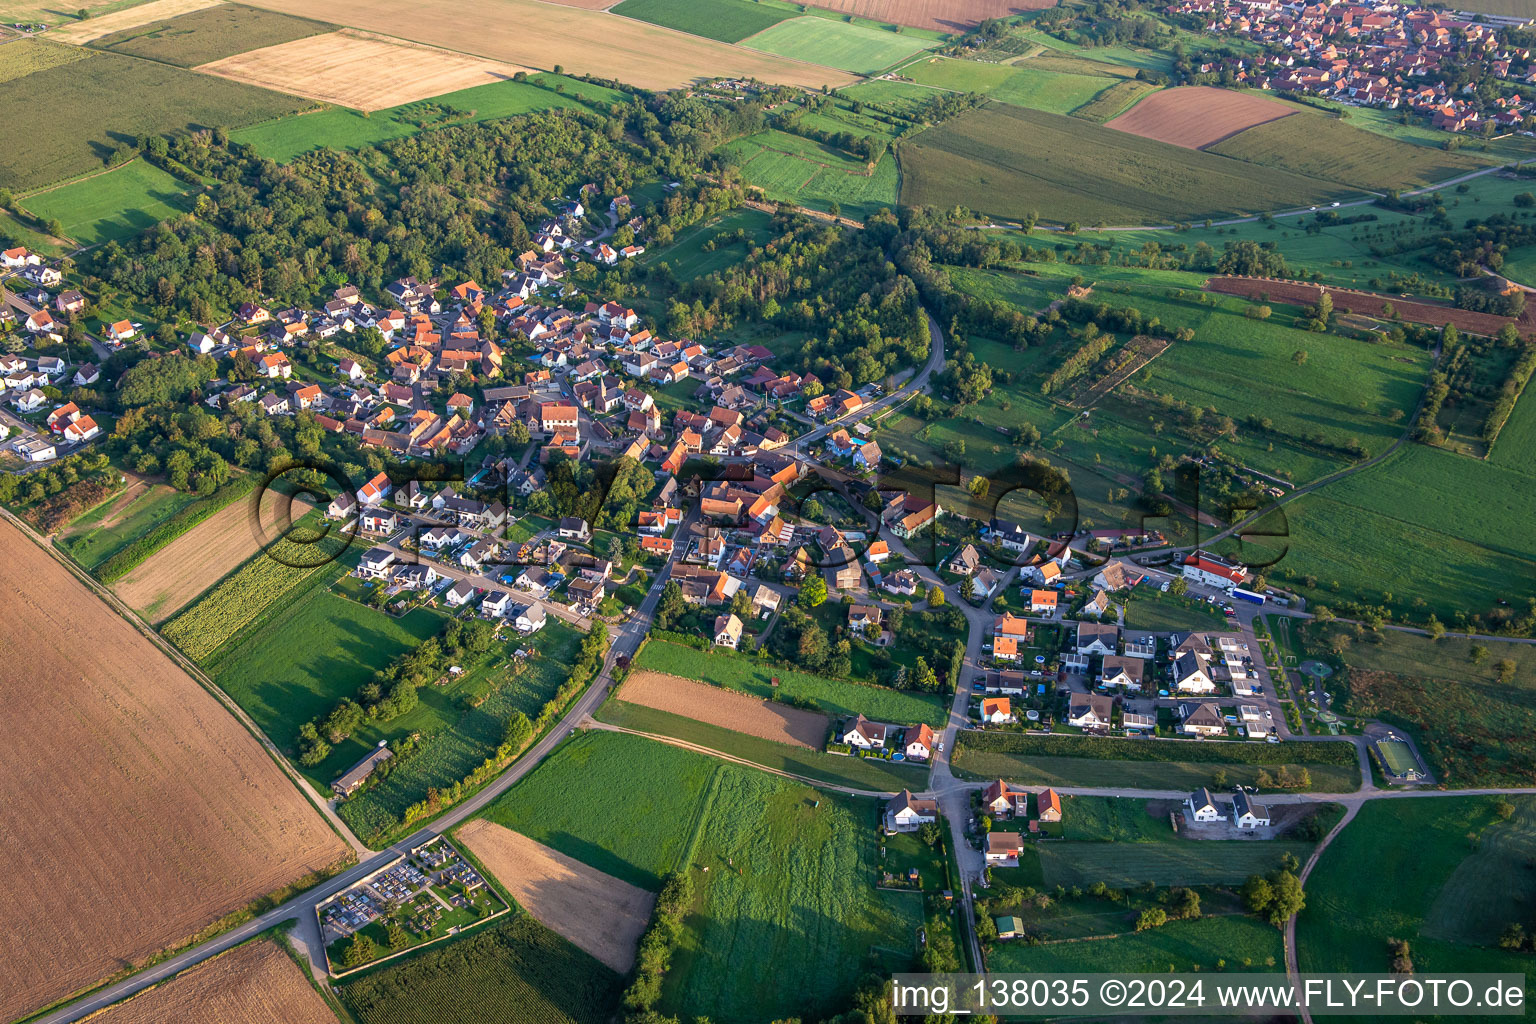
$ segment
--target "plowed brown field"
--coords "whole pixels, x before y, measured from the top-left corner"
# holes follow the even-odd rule
[[[535,919],[623,975],[633,966],[637,944],[649,921],[654,900],[654,894],[608,875],[493,822],[477,819],[463,826],[455,835]]]
[[[1107,122],[1107,126],[1127,133],[1168,143],[1188,149],[1199,149],[1218,142],[1246,129],[1291,115],[1295,110],[1277,101],[1231,90],[1202,86],[1163,89],[1143,99],[1125,113]]]
[[[0,957],[0,1020],[11,1020],[93,984],[316,870],[336,864],[349,850],[258,743],[214,698],[9,521],[0,521],[0,609],[0,708],[0,857],[5,867],[5,898],[0,910],[5,956]]]
[[[1335,288],[1327,288],[1336,313],[1356,313],[1385,319],[1386,305],[1390,303],[1398,319],[1409,322],[1439,326],[1454,324],[1459,331],[1488,336],[1494,335],[1507,324],[1514,324],[1525,338],[1536,337],[1536,315],[1529,309],[1519,318],[1504,317],[1425,302],[1415,302],[1388,295]],[[1321,286],[1262,278],[1214,277],[1204,287],[1209,291],[1248,297],[1265,296],[1270,301],[1303,306],[1315,305]]]
[[[987,18],[1005,18],[1014,14],[1055,6],[1054,0],[813,0],[812,6],[847,13],[859,17],[945,32],[966,32]]]
[[[819,750],[827,737],[828,721],[826,716],[665,673],[644,670],[631,673],[622,686],[618,697],[623,700],[777,742]]]
[[[257,1024],[336,1024],[336,1017],[290,957],[271,940],[255,940],[199,964],[150,989],[85,1019],[96,1024]]]
[[[260,546],[257,529],[251,521],[252,499],[238,500],[184,534],[128,573],[113,589],[124,602],[157,624],[168,618],[257,552]],[[287,499],[274,491],[263,491],[260,522],[269,525],[264,534],[269,539],[282,532],[272,525],[289,510]],[[309,509],[309,505],[296,502],[290,511],[294,520]]]

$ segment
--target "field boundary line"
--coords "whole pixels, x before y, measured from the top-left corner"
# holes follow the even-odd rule
[[[661,734],[652,733],[604,722],[589,717],[583,724],[583,728],[617,732],[633,735],[707,755],[728,762],[789,779],[814,788],[838,792],[852,796],[886,799],[896,795],[894,791],[864,790],[816,780],[780,769],[762,765],[744,758],[708,747]]]
[[[0,516],[14,525],[28,538],[79,580],[114,612],[124,619],[226,708],[252,735],[283,772],[296,786],[358,858],[376,852],[363,845],[333,810],[287,761],[273,743],[241,707],[195,664],[161,636],[115,595],[38,534],[31,526],[8,510],[0,507]]]

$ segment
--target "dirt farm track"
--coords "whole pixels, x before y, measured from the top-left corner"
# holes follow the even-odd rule
[[[8,556],[0,566],[0,605],[6,609],[6,629],[0,633],[0,704],[0,850],[7,872],[0,922],[7,955],[0,959],[0,1020],[12,1020],[94,984],[159,950],[179,944],[222,917],[343,858],[349,850],[250,734],[216,700],[9,521],[0,521],[0,542]]]
[[[827,737],[828,719],[822,714],[761,699],[685,678],[649,670],[631,672],[617,695],[618,699],[715,725],[748,735],[810,749],[819,749]]]
[[[235,947],[164,982],[87,1018],[93,1024],[169,1024],[173,1022],[198,1022],[202,1024],[336,1024],[335,1015],[305,977],[302,969],[272,940],[257,940]]]

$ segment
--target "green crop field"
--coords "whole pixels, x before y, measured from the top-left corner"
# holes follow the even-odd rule
[[[1517,402],[1490,454],[1490,460],[1496,465],[1536,478],[1536,390],[1528,387]]]
[[[443,621],[439,613],[419,609],[397,619],[331,592],[328,587],[347,567],[333,562],[290,591],[203,664],[216,683],[241,705],[279,748],[291,754],[297,747],[299,726],[330,711],[339,700],[350,697],[391,659],[439,632]],[[392,730],[452,720],[452,709],[436,699],[435,688],[423,688],[418,709],[390,723]],[[333,759],[308,770],[313,780],[325,787],[351,763],[341,764],[333,774],[323,774],[341,761],[333,750]],[[361,757],[361,738],[354,754]],[[357,737],[371,736],[365,728]]]
[[[488,1021],[537,1021],[541,1024],[603,1024],[616,1016],[623,978],[519,909],[508,919],[476,930],[468,936],[431,947],[416,955],[362,974],[341,984],[342,1001],[361,1024],[483,1024]]]
[[[1249,128],[1210,147],[1207,151],[1264,166],[1280,168],[1300,174],[1376,191],[1410,188],[1430,184],[1486,166],[1487,161],[1477,156],[1420,147],[1367,132],[1339,119],[1310,111]]]
[[[1053,889],[1056,885],[1087,887],[1100,880],[1117,889],[1131,887],[1150,881],[1161,886],[1239,884],[1252,874],[1262,874],[1277,867],[1283,854],[1290,853],[1303,863],[1313,850],[1313,843],[1291,840],[1250,841],[1242,840],[1182,840],[1157,843],[1081,843],[1077,842],[1041,843],[1039,854],[1043,883]]]
[[[756,209],[740,208],[685,229],[675,239],[672,244],[662,247],[651,247],[639,258],[642,265],[651,266],[665,262],[671,267],[678,280],[689,281],[705,276],[738,263],[745,257],[749,245],[762,245],[772,237],[771,216]],[[745,232],[746,241],[735,240],[733,236],[739,231]]]
[[[91,56],[90,52],[78,47],[60,44],[44,38],[26,38],[8,41],[4,53],[0,57],[0,84],[8,83],[32,74],[71,64]]]
[[[615,14],[734,44],[791,17],[793,13],[790,9],[774,7],[745,0],[626,0],[610,10]]]
[[[1495,797],[1382,800],[1368,802],[1323,853],[1307,884],[1306,907],[1297,918],[1296,935],[1299,966],[1303,972],[1386,972],[1389,968],[1388,938],[1408,941],[1416,974],[1476,971],[1528,973],[1528,955],[1505,952],[1485,944],[1512,920],[1529,926],[1528,902],[1536,893],[1527,863],[1533,851],[1531,797],[1511,797],[1518,811],[1509,821],[1499,822],[1493,812]]]
[[[337,27],[326,23],[230,3],[226,3],[113,33],[91,41],[91,47],[189,68],[241,53],[331,31]]]
[[[665,876],[688,865],[693,857],[691,846],[702,806],[707,803],[716,773],[727,770],[724,762],[640,737],[608,732],[585,732],[562,744],[541,765],[487,808],[486,817],[624,881],[653,890],[659,889]],[[571,797],[576,788],[596,794],[624,794],[623,800],[605,804],[601,813]]]
[[[741,41],[742,45],[757,50],[859,74],[873,73],[889,67],[921,51],[936,46],[935,40],[912,34],[899,33],[812,16],[804,16],[782,21]]]
[[[614,102],[624,95],[603,86],[549,74],[530,75],[526,82],[502,81],[446,94],[433,99],[364,114],[336,106],[259,123],[231,132],[232,140],[252,146],[260,154],[281,163],[322,146],[340,150],[356,149],[418,132],[429,116],[428,104],[440,105],[461,113],[448,120],[485,121],[560,107],[569,108]],[[564,92],[556,93],[555,85],[564,84]]]
[[[1225,961],[1227,970],[1283,970],[1283,945],[1280,931],[1253,917],[1235,916],[1209,916],[1194,921],[1175,921],[1154,929],[1091,941],[1059,941],[1032,945],[1014,942],[997,943],[988,957],[988,969],[994,972],[1125,972],[1166,973],[1170,971],[1217,970],[1219,961]]]
[[[1203,218],[1319,202],[1342,192],[1335,186],[1276,169],[1260,169],[1221,157],[1142,139],[1076,119],[995,103],[964,113],[901,144],[902,198],[905,204],[947,207],[959,204],[984,213],[1006,217],[1038,216],[1053,223],[1120,224]]]
[[[307,105],[307,101],[220,78],[108,52],[94,52],[89,58],[26,73],[6,81],[6,97],[15,109],[27,109],[28,118],[8,118],[0,129],[0,186],[18,189],[41,186],[103,168],[105,159],[122,139],[192,128],[220,126],[234,128],[295,111]],[[29,52],[13,44],[0,47],[0,80],[13,75],[17,65],[33,66]],[[67,120],[69,130],[37,130],[36,124]]]
[[[508,722],[520,711],[533,721],[566,679],[582,636],[576,629],[552,618],[534,638],[511,642],[536,654],[528,659],[509,659],[511,647],[499,645],[484,664],[472,668],[443,688],[425,687],[417,692],[426,712],[413,721],[410,713],[384,726],[362,728],[311,771],[322,779],[335,778],[380,741],[420,731],[423,744],[383,779],[340,805],[339,814],[366,844],[375,845],[399,822],[408,807],[428,798],[430,790],[444,790],[463,779],[493,755],[506,736]]]
[[[193,660],[204,663],[248,625],[310,577],[326,569],[325,578],[332,578],[343,567],[337,563],[322,564],[320,553],[285,537],[257,553],[215,585],[193,605],[166,623],[161,632]]]
[[[144,488],[125,505],[117,508],[115,499],[95,508],[73,522],[58,543],[74,560],[87,569],[94,569],[118,551],[196,501],[196,496],[161,485]],[[108,517],[113,520],[110,525],[101,525]]]
[[[786,698],[814,700],[821,711],[833,716],[846,717],[861,713],[874,720],[905,724],[924,722],[937,727],[946,720],[950,701],[944,696],[848,682],[781,667],[743,655],[703,652],[689,646],[649,640],[634,661],[634,666],[694,679],[768,699],[777,693]]]
[[[664,984],[660,1010],[673,1016],[731,1021],[779,1019],[801,1013],[820,1019],[835,1011],[866,968],[905,969],[916,950],[915,933],[923,918],[917,895],[882,893],[872,888],[878,862],[877,801],[842,797],[638,737],[596,732],[577,736],[490,807],[486,816],[614,876],[656,889],[664,875],[679,870],[692,873],[696,900]],[[578,792],[601,794],[601,811],[571,795]],[[785,988],[780,976],[795,977],[796,985]]]
[[[160,221],[190,210],[189,186],[144,159],[138,159],[116,169],[29,196],[23,202],[26,210],[45,221],[59,219],[66,235],[83,245],[95,245],[110,240],[121,240],[155,225]]]
[[[1433,613],[1453,629],[1460,616],[1483,615],[1499,609],[1501,601],[1518,608],[1536,595],[1536,560],[1514,540],[1529,535],[1533,511],[1524,497],[1533,485],[1532,476],[1421,445],[1409,445],[1376,465],[1328,485],[1285,506],[1283,526],[1288,534],[1284,558],[1278,565],[1279,576],[1315,603],[1330,604],[1345,598],[1384,604],[1419,617]],[[1265,527],[1274,530],[1281,520],[1271,516]],[[1393,566],[1391,579],[1383,576],[1382,566]],[[1266,542],[1276,551],[1280,542]]]
[[[749,184],[762,188],[767,199],[784,201],[823,210],[835,201],[844,215],[861,219],[880,209],[894,209],[898,201],[900,181],[895,160],[889,155],[882,156],[873,169],[826,145],[778,131],[768,131],[732,141],[721,150]]]
[[[837,91],[838,96],[888,108],[897,113],[908,116],[914,114],[940,94],[932,88],[907,82],[899,82],[881,79],[866,81]]]
[[[1273,774],[1283,765],[1310,772],[1313,792],[1351,792],[1359,787],[1359,766],[1353,745],[1345,743],[1283,743],[1108,740],[1062,736],[960,732],[952,761],[956,775],[970,779],[1007,779],[1025,785],[1081,786],[1114,786],[1135,789],[1188,789],[1214,784],[1218,771],[1226,776],[1226,785],[1255,785],[1260,769]]]
[[[1125,80],[1116,83],[1100,93],[1090,101],[1071,111],[1073,116],[1099,123],[1104,123],[1121,114],[1152,92],[1156,91],[1158,87],[1150,83],[1137,80]]]
[[[895,792],[902,789],[923,790],[928,782],[928,766],[836,755],[800,748],[747,735],[678,715],[610,698],[595,716],[604,722],[656,735],[668,736],[747,760],[760,765],[824,783],[877,792]]]
[[[724,769],[705,816],[694,864],[711,870],[694,872],[699,907],[676,953],[664,987],[663,1008],[675,1014],[724,1021],[773,1020],[802,1014],[819,1019],[838,1011],[865,969],[904,970],[917,952],[917,932],[923,923],[922,899],[918,894],[877,892],[873,887],[878,863],[878,802],[836,796],[745,769]]]

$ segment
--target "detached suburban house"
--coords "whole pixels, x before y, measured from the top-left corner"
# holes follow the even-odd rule
[[[910,791],[904,790],[888,802],[885,815],[885,829],[889,833],[914,831],[924,824],[936,822],[938,810],[936,800],[914,798]]]
[[[906,730],[903,740],[905,756],[910,760],[926,761],[930,758],[935,742],[935,735],[931,727],[924,723]]]
[[[1018,866],[1018,858],[1022,850],[1022,836],[1017,833],[990,832],[987,836],[985,850],[985,862],[987,866],[1012,867]]]
[[[887,737],[887,726],[881,723],[875,723],[870,721],[861,714],[849,720],[840,728],[837,738],[839,742],[861,749],[883,748]]]
[[[1246,791],[1238,789],[1234,794],[1234,822],[1239,830],[1248,830],[1270,826],[1272,820],[1266,806],[1252,803]]]
[[[1212,703],[1183,704],[1180,709],[1183,720],[1179,730],[1187,735],[1223,737],[1227,735],[1227,725],[1217,706]]]
[[[1212,798],[1207,787],[1201,787],[1186,798],[1185,804],[1192,821],[1199,822],[1211,822],[1224,821],[1225,817],[1220,808]]]

